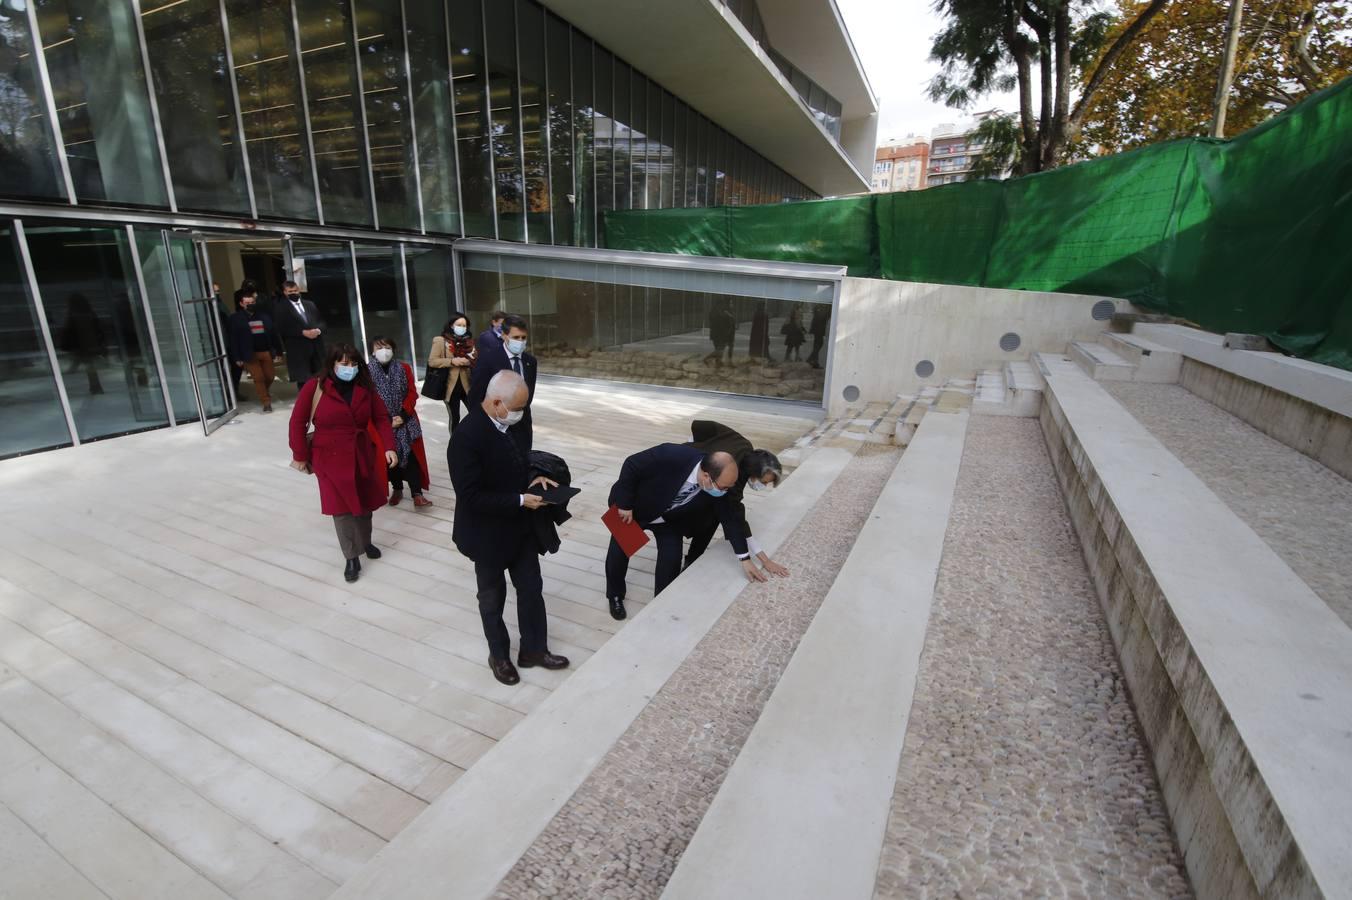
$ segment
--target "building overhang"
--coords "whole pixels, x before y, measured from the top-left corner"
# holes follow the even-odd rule
[[[823,197],[868,191],[878,110],[867,85],[851,94],[854,104],[837,94],[842,108],[842,148],[815,118],[769,57],[734,16],[719,0],[627,0],[622,4],[582,0],[543,0],[545,5],[705,115],[761,155]],[[835,43],[843,55],[841,65],[857,70],[857,64],[842,26]],[[797,5],[835,8],[832,0],[791,0]],[[773,26],[767,22],[771,43],[776,40]],[[781,50],[796,65],[800,64],[789,52]]]

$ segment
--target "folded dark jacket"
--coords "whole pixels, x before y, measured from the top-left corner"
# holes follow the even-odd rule
[[[536,538],[540,554],[556,553],[562,544],[556,528],[572,517],[565,505],[549,505],[530,511],[531,528]],[[565,460],[554,454],[544,451],[532,450],[529,455],[528,463],[530,482],[542,475],[562,486],[571,486],[571,474]]]

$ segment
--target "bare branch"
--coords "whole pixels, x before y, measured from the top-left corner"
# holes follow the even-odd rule
[[[1168,4],[1170,0],[1150,0],[1149,4],[1140,12],[1135,20],[1122,32],[1103,56],[1083,90],[1074,110],[1068,118],[1067,135],[1072,138],[1077,134],[1089,107],[1089,102],[1100,88],[1117,60],[1131,43]]]

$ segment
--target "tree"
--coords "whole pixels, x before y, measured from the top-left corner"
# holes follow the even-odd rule
[[[935,37],[930,58],[942,65],[928,88],[931,98],[957,108],[968,108],[977,98],[993,90],[1019,90],[1020,154],[1017,173],[1026,174],[1055,167],[1063,160],[1067,145],[1077,141],[1089,106],[1127,49],[1171,0],[1150,0],[1110,39],[1108,34],[1118,17],[1098,9],[1096,0],[935,0],[935,9],[946,18],[946,27]],[[1033,95],[1035,64],[1040,107],[1034,110]],[[1072,105],[1072,84],[1081,86]]]
[[[1082,144],[1098,152],[1116,152],[1163,140],[1207,134],[1224,40],[1229,0],[1195,0],[1171,7],[1155,19],[1127,49],[1111,79],[1094,98],[1086,116]],[[1228,107],[1227,134],[1239,133],[1352,73],[1352,5],[1324,0],[1268,0],[1246,4],[1235,74]],[[1143,5],[1137,0],[1119,0],[1120,18],[1110,37]]]
[[[1009,171],[1019,169],[1022,159],[1023,149],[1018,121],[1012,114],[990,115],[981,121],[969,137],[968,143],[969,149],[982,148],[983,152],[977,157],[970,171],[970,178],[975,179],[999,178]]]

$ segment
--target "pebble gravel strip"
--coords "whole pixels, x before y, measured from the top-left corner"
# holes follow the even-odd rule
[[[545,898],[658,898],[837,574],[901,453],[894,446],[863,444],[829,491],[806,516],[774,557],[791,569],[791,579],[748,585],[499,885],[497,900]],[[708,552],[727,552],[723,541],[715,541]]]
[[[1107,627],[1062,501],[1037,419],[974,416],[970,423],[875,889],[877,898],[1073,897],[1190,897],[1190,888]]]
[[[1258,430],[1179,385],[1103,383],[1104,387],[1244,521],[1348,624],[1352,626],[1352,489],[1352,483],[1329,468]]]

